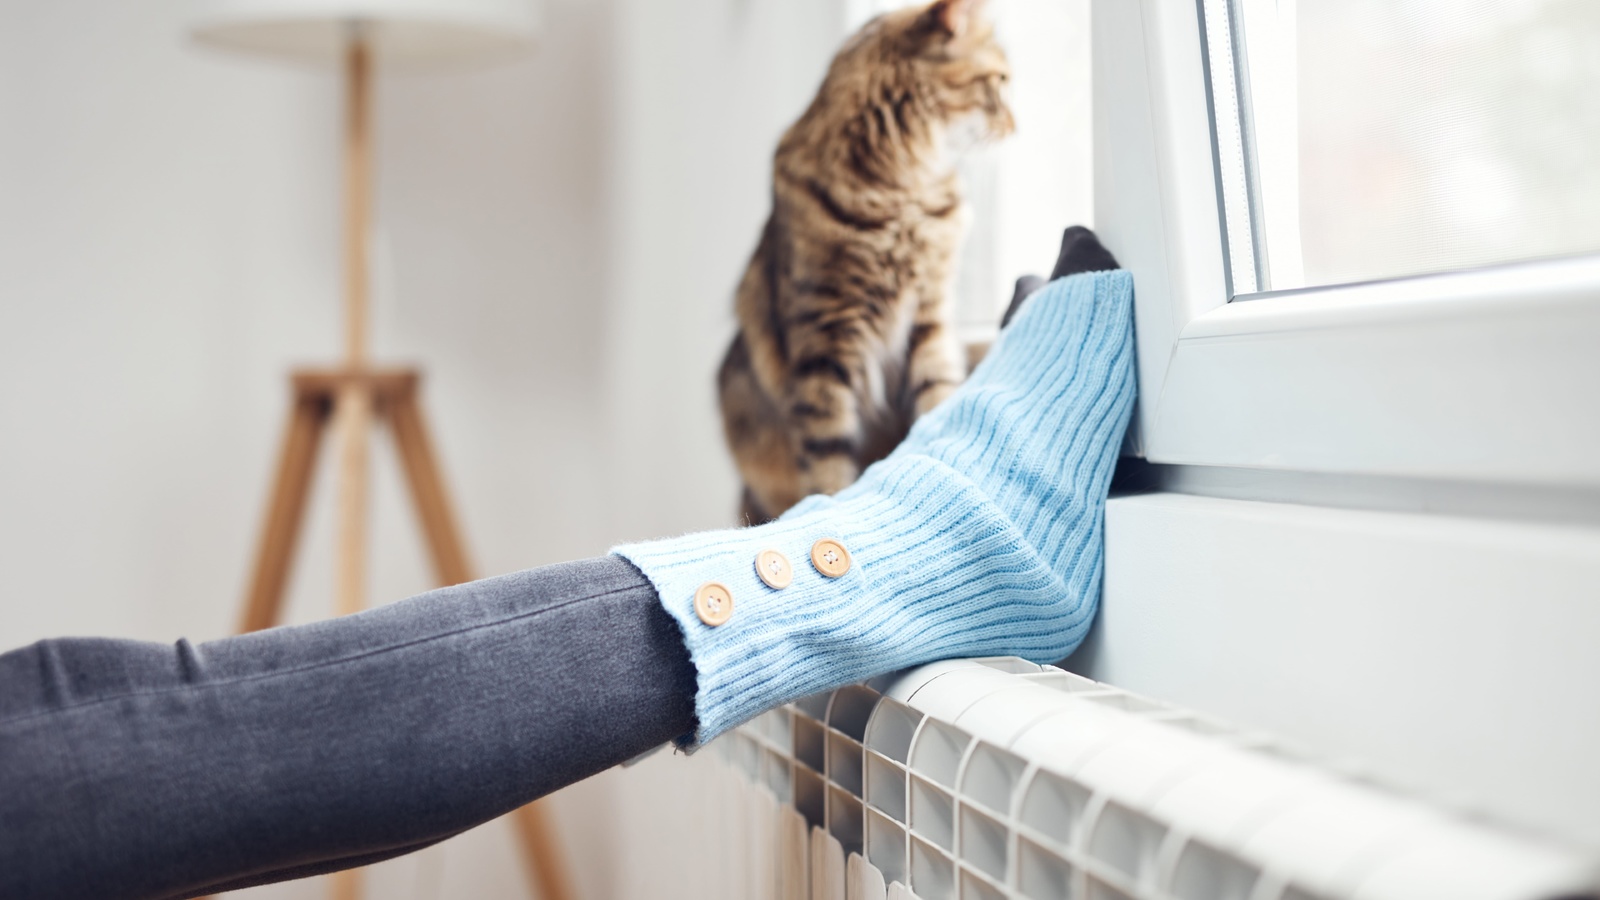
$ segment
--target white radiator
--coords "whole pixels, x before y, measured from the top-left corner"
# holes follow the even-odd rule
[[[1062,671],[1009,658],[941,663],[805,700],[765,715],[707,747],[717,769],[715,859],[724,867],[718,895],[789,900],[1123,900],[1400,900],[1546,900],[1600,897],[1600,866],[1590,852],[1413,798],[1289,753],[1275,743]]]

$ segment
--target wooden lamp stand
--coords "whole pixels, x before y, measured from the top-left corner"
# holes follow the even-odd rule
[[[297,370],[290,377],[294,397],[240,627],[244,633],[277,625],[319,447],[330,423],[336,423],[339,438],[338,541],[336,609],[339,616],[359,612],[366,604],[369,489],[369,433],[376,422],[391,427],[440,586],[472,580],[472,571],[418,401],[420,374],[415,368],[376,368],[369,364],[366,338],[369,303],[368,219],[371,206],[371,50],[359,28],[354,30],[345,58],[346,118],[344,149],[345,191],[344,247],[345,259],[346,357],[342,367]],[[531,803],[513,813],[530,875],[542,900],[571,900],[570,881],[541,807]],[[332,875],[334,898],[356,900],[361,892],[360,869]]]

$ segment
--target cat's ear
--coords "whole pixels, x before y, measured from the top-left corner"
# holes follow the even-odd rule
[[[927,15],[932,23],[940,30],[951,37],[961,37],[975,27],[982,11],[986,4],[986,0],[938,0],[928,8]]]

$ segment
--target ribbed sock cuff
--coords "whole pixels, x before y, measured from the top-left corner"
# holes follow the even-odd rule
[[[1075,596],[969,479],[927,456],[905,455],[878,464],[842,497],[810,497],[779,521],[753,528],[709,532],[614,548],[650,578],[667,610],[679,622],[699,677],[696,705],[699,726],[692,743],[701,743],[773,706],[885,672],[941,658],[1004,653],[1046,662],[1062,658],[1083,638],[1092,616],[1095,593]],[[694,593],[708,580],[726,585],[734,598],[732,618],[717,627],[705,624],[695,612]],[[853,557],[851,569],[839,578],[827,578],[811,564],[811,547],[822,538],[839,541]],[[783,590],[769,587],[756,575],[756,556],[768,548],[782,553],[793,566],[793,582]]]

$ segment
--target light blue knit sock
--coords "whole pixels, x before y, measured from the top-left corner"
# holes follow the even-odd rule
[[[1097,602],[1102,568],[1102,517],[1109,482],[1134,401],[1131,277],[1121,270],[1061,278],[1033,296],[964,385],[916,424],[900,448],[835,497],[812,496],[767,526],[704,533],[614,548],[652,580],[667,611],[679,622],[698,675],[698,744],[775,705],[889,671],[942,658],[1008,654],[1046,663],[1064,658],[1085,636]],[[709,583],[719,584],[732,597],[732,613],[722,624],[709,625],[696,610],[696,593]],[[792,582],[779,590],[757,577],[757,555],[774,550],[788,561]],[[849,570],[835,578],[821,571],[840,563],[813,563],[813,547],[826,538],[848,551]]]

